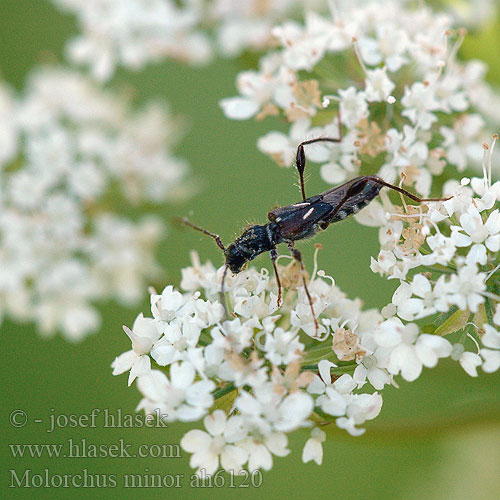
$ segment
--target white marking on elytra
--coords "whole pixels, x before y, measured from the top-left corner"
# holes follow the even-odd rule
[[[344,211],[342,210],[337,213],[339,214],[337,214],[340,219],[343,219],[347,217],[347,213]]]
[[[277,217],[275,220],[275,222],[280,222],[282,220],[281,217]]]
[[[310,208],[307,213],[303,216],[303,220],[305,220],[313,213],[314,209],[315,208]]]
[[[297,203],[291,206],[296,207],[301,207],[308,206],[311,204],[309,203]]]

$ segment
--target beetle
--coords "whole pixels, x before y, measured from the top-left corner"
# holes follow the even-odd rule
[[[302,274],[302,282],[309,302],[316,330],[317,332],[319,327],[313,306],[313,302],[307,286],[302,255],[294,246],[296,241],[313,237],[318,231],[327,229],[330,224],[340,221],[358,212],[372,201],[380,192],[383,187],[390,188],[419,203],[423,202],[444,201],[450,198],[421,198],[399,187],[386,182],[381,178],[375,175],[357,177],[317,195],[307,198],[305,193],[304,172],[306,164],[304,146],[319,142],[338,142],[342,141],[340,119],[339,122],[339,138],[321,137],[301,142],[297,147],[296,164],[299,175],[302,198],[299,202],[272,210],[267,214],[268,222],[263,225],[252,225],[225,248],[218,234],[212,233],[192,223],[187,218],[179,218],[180,222],[213,238],[225,255],[225,267],[222,278],[221,289],[223,297],[225,280],[228,269],[235,274],[239,273],[248,262],[265,252],[269,252],[277,282],[278,292],[278,308],[282,299],[281,284],[276,264],[278,256],[277,245],[286,243],[294,259],[299,263]]]

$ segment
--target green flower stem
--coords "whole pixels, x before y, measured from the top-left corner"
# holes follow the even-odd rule
[[[491,299],[488,297],[486,297],[485,304],[485,308],[487,319],[488,319],[488,323],[493,326],[494,325],[493,320],[492,310],[491,303]]]
[[[228,384],[227,386],[221,389],[217,390],[214,394],[214,398],[215,400],[219,399],[229,393],[236,389],[236,387],[232,384]]]
[[[314,364],[324,359],[331,360],[336,360],[336,356],[330,344],[326,346],[322,345],[308,351],[304,357],[304,362],[310,364]]]
[[[325,420],[330,423],[334,423],[334,420],[332,420],[332,416],[327,414],[322,410],[318,407],[315,407],[314,409],[314,413],[315,413],[319,416]]]
[[[351,363],[345,365],[339,366],[331,369],[331,370],[334,374],[338,373],[345,374],[343,373],[348,373],[355,370],[355,368],[359,365],[356,363]],[[311,370],[317,371],[318,369],[318,364],[309,364],[305,365],[302,365],[301,368],[302,371]]]

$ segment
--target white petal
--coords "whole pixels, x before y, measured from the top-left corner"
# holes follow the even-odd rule
[[[421,274],[416,274],[413,278],[411,287],[414,294],[422,298],[428,293],[431,292],[431,285],[429,281],[426,277]]]
[[[419,358],[416,354],[414,347],[407,344],[401,344],[392,351],[390,356],[389,363],[387,368],[390,373],[397,374],[401,371],[401,374],[405,380],[410,381],[410,382],[416,380],[422,371],[422,364]]]
[[[286,434],[282,433],[275,432],[266,438],[265,443],[268,448],[271,452],[273,454],[277,456],[283,457],[288,455],[291,451],[287,448],[288,440]]]
[[[249,98],[241,97],[230,98],[222,99],[219,103],[224,113],[228,118],[238,120],[245,120],[250,118],[256,114],[260,108],[260,105],[255,101]]]
[[[482,265],[486,264],[487,258],[486,247],[482,244],[474,244],[471,248],[466,258],[466,265],[472,265],[477,263]]]
[[[415,349],[417,354],[424,366],[431,368],[437,365],[438,358],[450,356],[452,350],[452,346],[450,342],[443,338],[437,335],[421,334],[416,342]]]
[[[314,380],[311,382],[307,388],[307,391],[312,394],[323,394],[325,391],[325,384],[320,377],[315,374],[314,376]]]
[[[259,416],[261,409],[259,402],[252,396],[245,391],[242,391],[235,401],[235,405],[242,414],[252,416]]]
[[[190,386],[193,382],[195,377],[195,369],[190,363],[186,362],[180,363],[175,363],[171,365],[170,374],[171,383],[174,387],[181,388],[186,388]]]
[[[196,382],[190,387],[186,391],[186,401],[193,406],[197,406],[201,408],[206,408],[210,407],[213,403],[213,396],[211,393],[216,387],[214,382],[210,380],[201,380]]]
[[[269,154],[278,154],[283,152],[287,150],[290,146],[289,139],[286,135],[281,132],[270,132],[265,135],[259,138],[257,145],[260,151]]]
[[[340,394],[332,388],[327,388],[325,395],[321,396],[317,399],[317,402],[320,406],[324,412],[334,416],[341,416],[345,414],[346,408],[346,402],[342,395]]]
[[[160,345],[152,348],[151,353],[152,358],[155,360],[158,365],[162,366],[166,366],[170,364],[176,360],[178,352],[172,345]]]
[[[336,390],[341,394],[345,394],[349,393],[353,391],[357,384],[349,374],[344,374],[336,380],[333,385]]]
[[[451,239],[454,245],[458,247],[466,247],[472,244],[472,239],[468,235],[461,233],[457,231],[452,231]]]
[[[492,373],[496,371],[500,368],[500,351],[486,349],[482,348],[481,351],[481,355],[484,360],[482,367],[483,371],[488,373]]]
[[[130,386],[137,376],[142,376],[148,374],[151,370],[151,361],[150,357],[146,355],[143,355],[138,357],[131,370],[129,375],[128,384]]]
[[[321,443],[316,440],[311,438],[306,443],[303,450],[302,454],[302,458],[303,464],[313,460],[319,465],[321,465],[323,456],[323,451]]]
[[[482,359],[478,354],[470,352],[465,352],[460,356],[459,362],[462,367],[466,372],[468,374],[473,377],[477,377],[478,376],[477,372],[477,368],[482,365]]]
[[[297,428],[305,424],[305,420],[310,415],[313,409],[314,405],[312,397],[308,394],[301,392],[296,392],[286,397],[280,405],[280,413],[281,417],[279,421],[275,423],[275,428],[279,431],[288,432]]]
[[[393,295],[392,299],[392,303],[397,306],[403,305],[411,296],[412,294],[411,286],[405,282],[401,282],[400,286],[396,290]]]
[[[137,353],[133,350],[129,350],[116,357],[111,366],[113,369],[113,375],[119,375],[131,369],[138,357]]]
[[[388,374],[383,370],[379,368],[373,368],[368,371],[368,379],[371,384],[375,389],[379,390],[383,389],[384,385],[389,384],[391,380]]]
[[[401,336],[400,332],[403,328],[401,321],[396,319],[390,318],[390,319],[381,324],[374,332],[374,339],[377,344],[382,347],[393,347],[398,345],[401,341]]]
[[[336,419],[336,425],[340,428],[347,430],[348,433],[353,436],[359,436],[365,433],[365,429],[356,428],[354,420],[350,418],[343,417]]]
[[[424,305],[422,299],[413,298],[415,299],[410,299],[406,300],[403,304],[399,306],[397,310],[398,316],[405,320],[410,321],[414,319],[416,315],[418,315],[422,313],[424,309]]]
[[[271,454],[265,446],[261,444],[255,444],[252,449],[249,456],[248,465],[248,470],[251,472],[261,468],[265,470],[271,470],[273,462]]]
[[[321,378],[325,384],[330,384],[332,380],[331,377],[331,373],[330,371],[332,367],[336,367],[336,366],[333,362],[326,360],[321,360],[318,364],[318,370]]]
[[[496,234],[496,235],[488,237],[485,243],[486,247],[491,251],[494,252],[498,252],[500,249],[500,234]]]
[[[212,440],[209,434],[204,431],[197,429],[193,429],[195,430],[188,431],[183,437],[180,442],[180,446],[186,451],[190,453],[193,453],[204,449],[208,449]]]
[[[238,446],[232,445],[226,445],[221,453],[221,465],[226,471],[237,474],[243,468],[243,464],[247,461],[248,457],[248,452],[242,448]]]
[[[483,346],[494,349],[500,349],[500,333],[488,324],[484,324],[483,327],[485,331],[481,339]]]
[[[234,415],[228,418],[224,431],[224,436],[227,442],[232,443],[239,441],[247,437],[248,430],[245,424],[245,420],[242,416],[238,415]]]
[[[183,422],[193,422],[198,420],[206,414],[206,409],[201,407],[196,407],[185,404],[178,407],[176,413],[176,419]]]

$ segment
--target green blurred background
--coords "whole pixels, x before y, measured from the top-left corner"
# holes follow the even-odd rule
[[[68,428],[45,432],[51,414],[88,414],[95,408],[132,414],[140,396],[135,388],[127,388],[126,375],[112,378],[110,364],[115,356],[131,347],[120,325],[131,325],[138,312],[149,312],[146,296],[143,305],[128,311],[112,303],[102,305],[103,330],[76,346],[57,336],[49,340],[40,339],[32,326],[4,322],[0,330],[2,351],[2,476],[0,498],[100,498],[234,498],[325,499],[500,499],[500,373],[472,379],[454,363],[446,360],[433,370],[427,370],[416,382],[385,390],[382,414],[367,426],[367,434],[356,439],[339,430],[331,430],[324,446],[324,465],[301,464],[300,454],[309,432],[296,432],[291,439],[292,456],[275,460],[273,471],[264,474],[261,488],[190,488],[188,453],[179,458],[146,458],[30,459],[12,458],[8,443],[66,443],[69,438],[97,444],[112,444],[121,439],[134,446],[144,443],[177,443],[189,426],[175,423],[167,429]],[[234,77],[241,67],[236,61],[219,61],[207,68],[195,69],[172,63],[151,67],[137,74],[119,72],[110,86],[132,89],[139,103],[154,96],[168,99],[174,111],[185,116],[189,130],[177,153],[191,162],[198,189],[196,196],[179,205],[158,210],[167,222],[172,215],[189,215],[193,221],[221,234],[223,241],[230,241],[246,223],[264,221],[267,210],[275,205],[295,202],[298,195],[293,169],[280,169],[256,150],[256,138],[272,128],[284,127],[280,122],[233,122],[224,118],[218,106],[219,98],[235,95]],[[39,64],[61,62],[64,42],[77,31],[72,18],[55,11],[49,2],[38,0],[0,0],[0,69],[3,79],[20,90],[30,69]],[[323,245],[318,262],[350,297],[362,296],[367,307],[384,305],[390,298],[395,285],[369,272],[369,258],[378,252],[377,232],[349,220],[330,229],[315,240]],[[115,474],[119,480],[125,474],[185,474],[179,489],[70,488],[11,489],[9,468],[21,475],[29,468],[33,473],[76,474],[87,468],[89,474]],[[180,282],[180,268],[189,264],[189,250],[197,249],[202,257],[220,265],[222,257],[212,241],[190,231],[180,231],[171,227],[160,256],[166,274],[163,284]],[[500,83],[500,40],[498,22],[493,22],[479,33],[471,35],[462,51],[463,56],[484,58],[492,67],[491,82]],[[25,410],[30,420],[24,428],[14,428],[9,423],[9,414],[16,409]],[[308,193],[321,192],[326,186],[313,171],[308,182]],[[303,246],[306,262],[312,263],[313,244]],[[255,264],[268,266],[264,257]],[[129,216],[140,216],[130,207]]]

